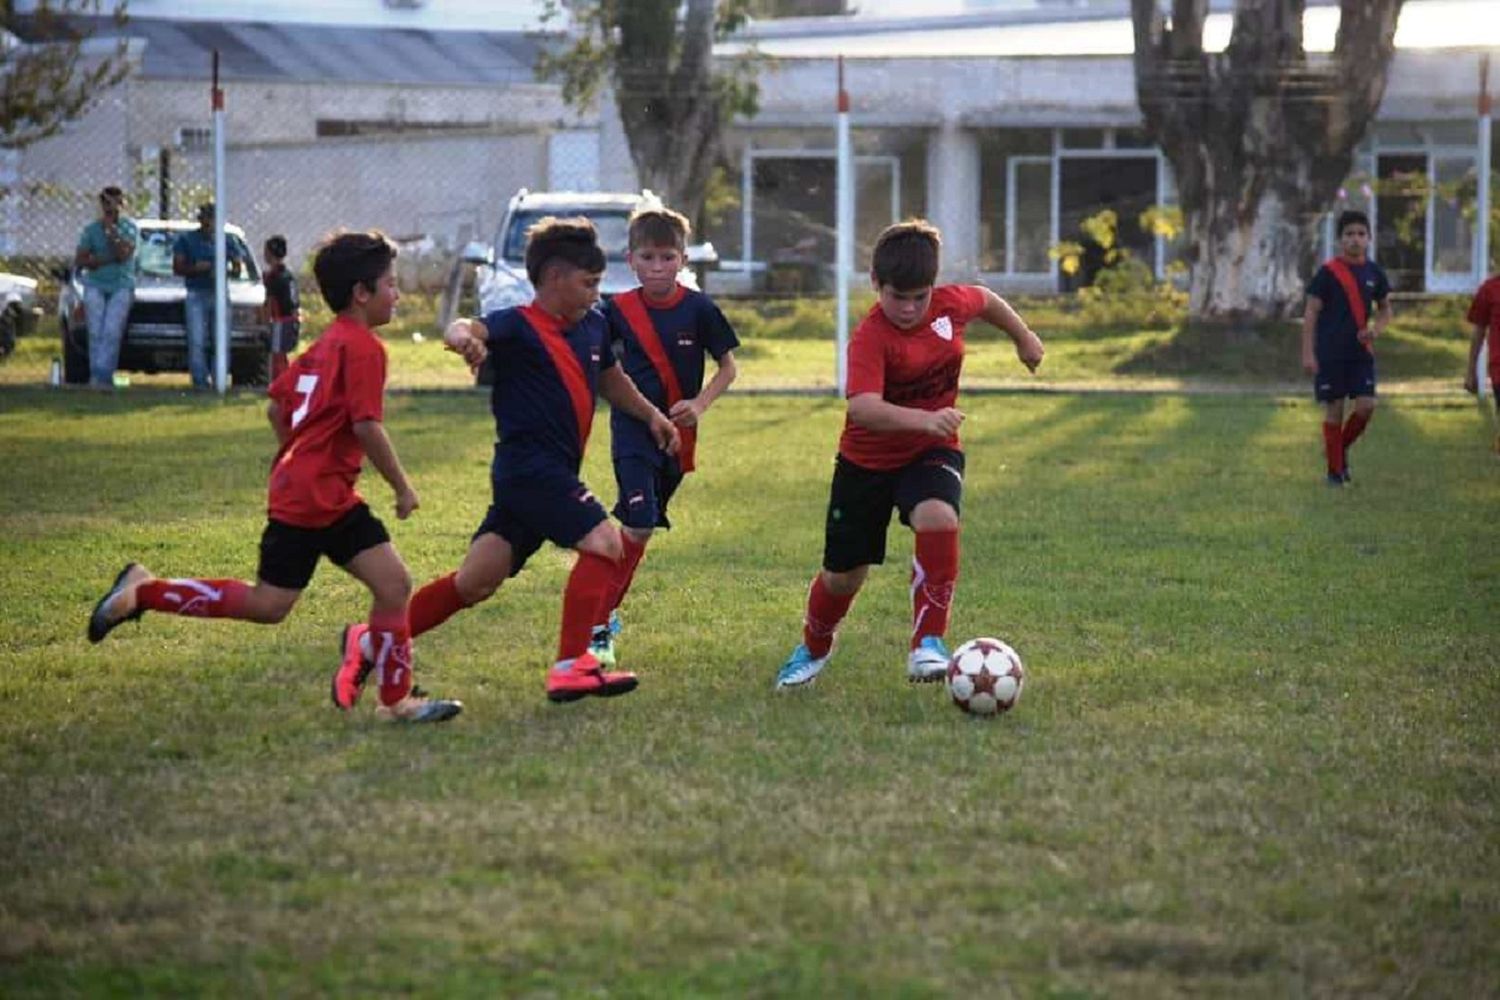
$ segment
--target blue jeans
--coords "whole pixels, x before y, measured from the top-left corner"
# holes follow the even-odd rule
[[[111,292],[91,286],[84,286],[84,305],[89,337],[88,346],[90,382],[98,386],[112,386],[129,311],[133,298],[133,288],[126,288]]]
[[[199,290],[190,288],[186,290],[185,309],[185,323],[187,336],[188,362],[193,388],[212,388],[210,365],[211,349],[215,310],[215,297],[213,289]]]

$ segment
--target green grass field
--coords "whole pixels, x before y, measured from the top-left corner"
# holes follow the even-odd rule
[[[276,628],[149,616],[91,647],[82,636],[87,611],[127,557],[169,575],[252,575],[271,443],[258,402],[140,390],[115,395],[0,389],[0,588],[7,612],[0,633],[0,841],[0,994],[577,996],[1492,997],[1500,980],[1500,542],[1500,468],[1473,403],[1455,396],[1390,399],[1353,455],[1354,488],[1322,486],[1316,413],[1308,401],[1267,395],[991,395],[968,398],[965,560],[952,635],[998,634],[1015,644],[1030,669],[1025,698],[1009,717],[976,722],[903,677],[908,535],[892,531],[892,558],[857,601],[833,662],[814,688],[777,696],[770,680],[798,633],[801,603],[815,563],[840,407],[830,399],[729,396],[710,415],[699,462],[626,607],[621,659],[643,675],[639,692],[616,701],[550,706],[541,693],[568,560],[548,549],[491,603],[462,614],[418,643],[418,681],[468,705],[448,727],[402,729],[338,715],[326,702],[339,627],[365,610],[359,586],[325,565],[290,621]],[[480,395],[410,394],[391,401],[388,426],[424,501],[410,522],[387,521],[418,582],[454,567],[486,503],[491,427]],[[585,475],[611,496],[603,416]],[[367,475],[366,494],[384,516],[390,491]]]

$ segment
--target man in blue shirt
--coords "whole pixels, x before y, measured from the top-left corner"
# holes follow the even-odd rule
[[[199,229],[183,233],[173,244],[173,274],[184,277],[186,286],[185,317],[188,345],[189,369],[194,389],[211,389],[208,345],[210,332],[213,328],[215,303],[214,246],[215,208],[214,203],[204,203],[198,210]],[[230,276],[237,279],[240,275],[242,265],[238,251],[232,241],[226,241],[226,256]]]
[[[111,388],[131,304],[133,300],[139,232],[134,221],[122,215],[123,193],[117,186],[103,188],[99,196],[100,217],[84,228],[75,253],[75,265],[83,271],[84,301],[89,338],[88,343],[90,382],[96,388]]]

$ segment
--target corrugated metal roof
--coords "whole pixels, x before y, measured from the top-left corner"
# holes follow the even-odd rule
[[[228,80],[465,85],[532,83],[537,55],[547,43],[545,36],[516,32],[436,31],[405,28],[360,28],[339,26],[278,24],[263,22],[218,22],[133,18],[122,29],[107,21],[93,22],[95,37],[131,36],[146,40],[141,76],[159,79],[205,79],[210,71],[212,50],[219,50],[221,78]]]

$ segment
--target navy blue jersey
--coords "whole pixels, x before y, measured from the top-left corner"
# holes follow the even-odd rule
[[[592,309],[577,323],[563,331],[559,321],[529,306],[498,310],[484,317],[494,377],[491,402],[499,441],[496,447],[494,473],[497,478],[563,468],[576,474],[581,464],[601,371],[617,363],[607,348],[607,321],[599,311]],[[570,356],[577,366],[567,364]]]
[[[706,294],[679,287],[672,303],[662,306],[646,303],[648,314],[673,367],[683,398],[692,399],[702,390],[707,356],[717,360],[740,345],[734,331],[720,310]],[[669,411],[667,391],[654,364],[618,308],[612,302],[606,306],[612,350],[643,395],[665,414]],[[616,409],[611,414],[612,456],[658,456],[661,452],[645,423]]]
[[[1307,286],[1307,294],[1319,298],[1323,304],[1316,321],[1315,355],[1321,361],[1349,360],[1368,356],[1369,352],[1357,339],[1358,330],[1350,304],[1342,286],[1326,264],[1321,266]],[[1390,292],[1390,285],[1384,271],[1372,261],[1367,260],[1361,264],[1347,264],[1359,286],[1366,309],[1367,324],[1373,319],[1379,304],[1385,301]]]

